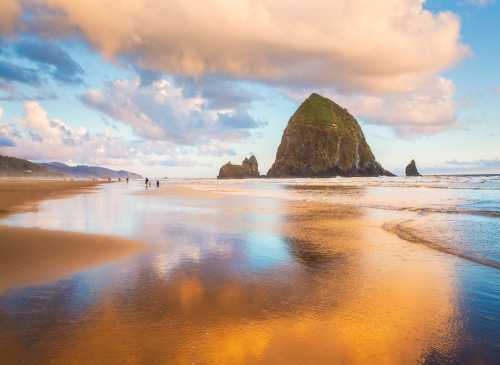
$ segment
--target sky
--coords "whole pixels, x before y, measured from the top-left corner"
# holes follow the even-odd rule
[[[368,2],[361,0],[220,0],[209,1],[180,0],[1,0],[0,5],[0,154],[40,161],[58,161],[70,164],[88,164],[128,170],[155,177],[215,177],[220,166],[229,160],[236,164],[252,153],[257,157],[261,173],[266,173],[273,162],[284,129],[291,115],[309,94],[316,91],[345,107],[357,118],[377,159],[386,169],[400,174],[412,158],[423,173],[500,173],[500,41],[500,3],[494,0],[379,0]]]

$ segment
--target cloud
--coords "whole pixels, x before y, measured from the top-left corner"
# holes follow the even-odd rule
[[[137,135],[143,138],[151,140],[162,140],[185,145],[201,145],[213,140],[228,141],[239,141],[251,136],[251,131],[265,124],[256,120],[248,113],[246,104],[238,108],[226,109],[213,109],[214,105],[210,101],[196,94],[186,93],[192,96],[185,96],[184,88],[177,86],[171,81],[163,79],[154,82],[148,86],[141,86],[140,80],[117,80],[108,84],[104,90],[91,90],[81,96],[81,101],[88,106],[100,111],[118,121],[130,126]]]
[[[116,166],[150,166],[154,165],[175,166],[198,166],[202,164],[194,158],[200,154],[218,156],[233,152],[222,144],[207,143],[199,146],[179,146],[167,141],[134,140],[127,141],[115,134],[111,128],[102,133],[90,133],[84,128],[72,126],[63,119],[51,117],[40,103],[33,101],[28,101],[23,104],[24,112],[22,117],[16,118],[9,122],[0,122],[0,154],[4,154],[37,161],[60,161],[64,162]]]
[[[453,82],[443,77],[432,77],[418,89],[410,92],[384,95],[365,93],[356,93],[342,94],[333,89],[320,89],[319,92],[346,108],[357,118],[369,123],[392,127],[397,135],[404,138],[410,138],[420,135],[429,135],[439,133],[451,128],[456,128],[458,124],[456,118],[454,97],[455,89]],[[294,101],[299,102],[309,95],[309,90],[303,89],[283,89],[284,93]]]
[[[450,80],[440,77],[429,79],[428,84],[424,85],[419,89],[411,92],[384,96],[364,95],[351,96],[339,95],[334,98],[339,101],[359,117],[368,122],[392,127],[399,136],[408,137],[419,135],[426,135],[439,133],[450,128],[454,128],[458,126],[456,119],[454,96],[455,90],[454,84]]]
[[[307,2],[296,0],[220,0],[207,7],[204,2],[193,0],[184,1],[138,0],[131,2],[104,2],[97,0],[31,0],[39,6],[29,22],[39,34],[52,37],[80,34],[107,59],[132,62],[140,77],[140,86],[149,87],[167,74],[173,76],[176,84],[181,87],[186,99],[200,97],[204,99],[204,109],[235,109],[255,98],[233,81],[252,81],[290,89],[295,92],[305,89],[309,92],[329,89],[331,94],[343,96],[371,122],[389,125],[400,135],[435,133],[455,125],[452,82],[439,75],[454,65],[469,53],[469,47],[461,42],[459,17],[450,12],[434,13],[425,9],[423,0],[381,0],[374,2],[359,0],[312,0]],[[126,122],[136,127],[141,122],[145,133],[159,118],[139,120]],[[156,132],[146,132],[149,136],[156,134],[160,138],[181,139],[181,135],[173,136],[170,130],[164,137]],[[428,91],[439,100],[428,105],[423,101]],[[397,118],[388,111],[395,106],[399,114]],[[197,123],[206,124],[196,117]]]
[[[32,160],[61,160],[65,161],[72,160],[82,162],[110,162],[114,159],[126,157],[129,153],[127,145],[118,138],[110,135],[100,134],[91,135],[85,128],[76,128],[71,126],[62,119],[49,117],[45,109],[37,101],[24,102],[24,115],[8,124],[0,124],[0,136],[12,142],[0,147],[0,152],[5,154]]]
[[[199,96],[206,100],[205,107],[212,109],[224,109],[239,108],[249,104],[253,101],[261,99],[260,97],[242,86],[241,83],[225,79],[223,77],[214,75],[207,75],[197,78],[182,76],[175,77],[175,83],[182,88],[184,96],[189,97]]]
[[[14,29],[16,22],[22,11],[21,6],[18,0],[2,0],[0,3],[0,34],[11,32]]]
[[[423,75],[435,74],[453,65],[467,53],[467,47],[460,42],[460,21],[453,13],[445,12],[436,14],[424,9],[422,0],[384,0],[368,3],[363,0],[312,0],[307,2],[283,0],[220,0],[206,7],[203,2],[173,0],[166,3],[159,0],[139,0],[132,2],[104,2],[97,0],[39,0],[38,3],[48,6],[58,16],[45,18],[46,27],[55,32],[59,29],[76,28],[109,59],[120,56],[133,57],[141,67],[180,75],[197,76],[208,74],[219,74],[238,79],[246,79],[285,84],[334,86],[339,89],[381,91],[407,91],[415,87]]]
[[[18,56],[25,58],[42,67],[48,67],[50,75],[57,81],[65,83],[82,83],[82,76],[84,72],[80,65],[72,59],[70,55],[56,44],[39,39],[25,39],[16,44],[15,49]]]
[[[36,69],[20,66],[14,64],[0,59],[0,79],[7,81],[12,81],[31,85],[35,84],[39,84],[41,80],[39,77]]]
[[[482,159],[476,160],[462,161],[454,160],[446,161],[446,164],[451,167],[458,168],[462,168],[470,170],[472,169],[481,170],[500,169],[500,158],[493,158],[491,159]]]

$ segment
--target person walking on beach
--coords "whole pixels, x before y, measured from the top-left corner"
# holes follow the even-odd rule
[[[126,181],[127,185],[129,182],[129,178],[127,176]]]
[[[145,183],[146,189],[149,185],[149,180],[146,176],[145,181]]]
[[[156,182],[156,187],[159,188],[160,187],[160,183],[158,179]]]

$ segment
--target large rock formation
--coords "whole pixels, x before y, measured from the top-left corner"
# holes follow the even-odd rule
[[[235,165],[230,162],[227,163],[221,167],[219,172],[218,179],[237,178],[255,178],[260,177],[257,159],[253,155],[249,158],[245,158],[241,165]]]
[[[290,119],[282,137],[281,143],[278,149],[275,161],[268,173],[268,177],[320,177],[343,176],[393,176],[393,174],[383,169],[381,165],[377,162],[369,146],[357,121],[348,111],[330,100],[313,92],[302,104]]]
[[[406,171],[406,176],[410,176],[414,177],[417,176],[421,176],[416,166],[415,160],[412,160],[408,166],[407,164]]]

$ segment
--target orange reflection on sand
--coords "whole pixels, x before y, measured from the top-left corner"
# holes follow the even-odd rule
[[[283,213],[281,231],[288,239],[288,248],[293,261],[255,273],[241,273],[233,268],[244,264],[244,245],[233,244],[231,249],[243,251],[213,259],[203,257],[177,266],[160,280],[152,282],[147,279],[150,268],[144,264],[136,282],[127,283],[126,289],[112,288],[104,293],[79,322],[70,327],[62,327],[57,322],[42,331],[37,349],[41,360],[55,364],[101,363],[106,364],[205,364],[209,365],[268,364],[412,364],[422,362],[433,350],[445,355],[453,351],[459,331],[456,324],[456,294],[453,279],[453,259],[417,245],[412,245],[383,230],[380,222],[353,208],[334,208],[304,203],[281,205]],[[246,215],[254,207],[248,205],[244,210]]]

